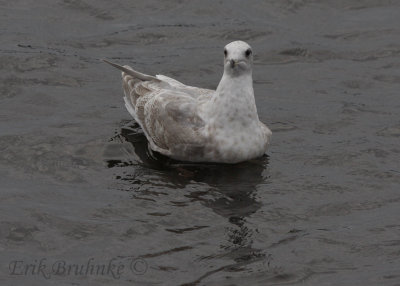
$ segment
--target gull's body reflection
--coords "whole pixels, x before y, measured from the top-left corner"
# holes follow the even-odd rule
[[[191,191],[184,195],[192,201],[199,201],[205,206],[211,209],[217,214],[226,218],[229,222],[226,227],[227,239],[220,245],[224,256],[229,257],[239,264],[250,263],[263,258],[266,254],[257,249],[252,248],[252,236],[257,229],[253,224],[250,228],[246,222],[247,218],[258,210],[263,204],[257,200],[257,185],[266,180],[266,169],[268,162],[267,156],[250,161],[232,165],[224,164],[193,163],[176,161],[151,151],[145,136],[137,124],[131,124],[122,128],[121,137],[133,145],[135,153],[142,164],[160,174],[164,180],[180,188],[194,182],[198,182],[209,186],[208,191]]]

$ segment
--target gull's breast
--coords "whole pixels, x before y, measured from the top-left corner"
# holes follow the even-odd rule
[[[268,138],[259,124],[254,124],[254,126],[249,126],[245,128],[237,126],[237,128],[213,128],[212,126],[208,126],[206,130],[209,139],[206,150],[208,150],[207,155],[215,159],[217,157],[219,161],[229,163],[234,163],[252,159],[262,156],[266,151],[268,144]]]

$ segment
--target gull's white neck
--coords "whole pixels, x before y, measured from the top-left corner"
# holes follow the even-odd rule
[[[259,121],[255,103],[252,78],[252,73],[250,71],[237,76],[232,76],[225,71],[217,88],[216,93],[209,103],[207,114],[212,121],[214,126],[218,128],[225,128],[223,127],[231,128],[232,125],[243,128],[248,127],[250,125]]]

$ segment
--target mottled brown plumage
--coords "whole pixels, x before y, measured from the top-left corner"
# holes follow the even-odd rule
[[[268,145],[271,132],[264,124],[259,121],[255,103],[252,82],[252,53],[249,45],[241,41],[237,41],[225,46],[224,74],[216,91],[188,86],[164,75],[151,76],[135,71],[128,66],[121,66],[105,61],[123,71],[122,77],[126,108],[142,128],[149,142],[151,149],[178,160],[234,163],[254,158],[264,154]]]

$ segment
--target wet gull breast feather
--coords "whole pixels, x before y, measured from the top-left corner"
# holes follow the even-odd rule
[[[151,76],[135,71],[130,66],[122,66],[103,60],[121,70],[126,108],[142,128],[148,140],[151,149],[162,154],[178,160],[197,162],[235,163],[248,160],[262,156],[266,151],[272,134],[268,127],[259,121],[254,96],[252,77],[253,54],[250,46],[242,41],[236,41],[224,46],[224,72],[221,80],[216,90],[212,90],[188,86],[172,78],[162,75]]]

